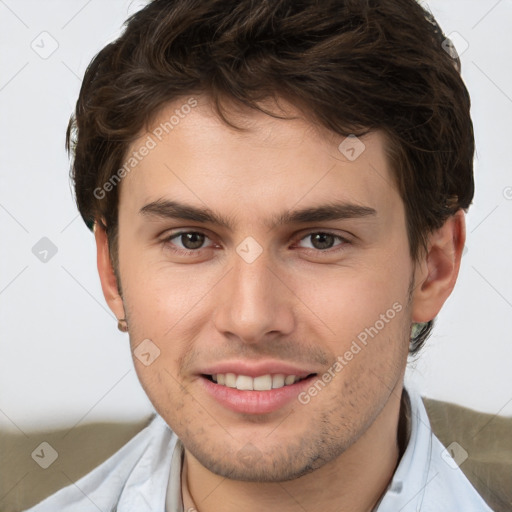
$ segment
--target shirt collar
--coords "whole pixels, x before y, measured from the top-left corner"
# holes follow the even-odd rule
[[[420,395],[409,387],[406,391],[409,397],[411,407],[410,412],[410,436],[409,441],[386,492],[375,512],[394,512],[406,508],[412,510],[421,510],[421,506],[428,483],[432,454],[432,433],[428,417]]]

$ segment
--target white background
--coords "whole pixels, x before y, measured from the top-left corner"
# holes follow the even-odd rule
[[[97,275],[94,238],[77,214],[68,177],[69,163],[64,148],[65,128],[76,101],[86,65],[101,48],[119,35],[125,19],[143,3],[126,0],[52,1],[0,0],[0,232],[0,428],[25,431],[55,427],[67,427],[98,420],[133,420],[147,415],[153,410],[136,377],[128,346],[128,335],[117,331],[115,318],[105,304]],[[447,36],[456,30],[470,46],[462,53],[463,76],[472,97],[477,146],[475,199],[467,217],[467,247],[456,288],[440,314],[435,331],[418,360],[410,368],[410,377],[425,396],[456,402],[495,414],[512,415],[512,229],[512,174],[511,170],[512,120],[512,2],[508,0],[436,0],[427,2]],[[48,237],[59,250],[46,264],[36,258],[31,249],[43,237]],[[44,37],[47,50],[55,39],[59,47],[47,58],[42,58],[31,48]],[[457,36],[453,39],[458,50],[463,51],[464,41]]]

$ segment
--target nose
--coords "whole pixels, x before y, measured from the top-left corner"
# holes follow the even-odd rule
[[[217,288],[217,298],[218,304],[215,310],[213,321],[219,332],[228,337],[235,337],[248,344],[256,344],[260,342],[268,342],[269,337],[278,337],[290,334],[294,328],[293,299],[294,295],[286,285],[286,279],[263,253],[254,261],[250,263],[235,255],[232,268],[221,282]]]

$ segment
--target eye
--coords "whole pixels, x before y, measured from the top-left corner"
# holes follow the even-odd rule
[[[212,248],[213,244],[205,247],[203,243],[210,238],[205,234],[198,231],[179,231],[168,236],[163,239],[164,246],[176,254],[185,256],[199,254],[202,249]],[[344,250],[346,245],[350,244],[349,240],[339,235],[328,232],[318,231],[320,232],[310,232],[299,240],[300,243],[310,238],[310,247],[304,247],[305,249],[313,251],[317,253],[331,253]],[[340,242],[335,245],[336,240]]]
[[[326,252],[333,247],[334,242],[338,240],[342,242],[338,245],[338,249],[329,252],[335,252],[339,250],[343,250],[345,245],[349,243],[347,239],[339,235],[333,233],[327,232],[311,232],[301,239],[300,241],[311,239],[311,243],[312,247],[305,247],[310,248],[316,251]]]
[[[181,231],[166,237],[163,241],[164,245],[176,253],[185,254],[198,253],[203,247],[202,246],[208,237],[203,233],[195,231]]]

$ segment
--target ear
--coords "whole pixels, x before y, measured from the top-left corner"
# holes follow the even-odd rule
[[[412,304],[412,321],[422,323],[434,319],[453,290],[458,276],[466,235],[464,210],[460,209],[457,213],[447,219],[444,225],[430,235],[428,244],[429,250],[416,265],[415,274],[415,280]]]
[[[107,235],[105,230],[95,221],[94,232],[97,249],[97,266],[104,296],[109,307],[119,320],[125,317],[124,305],[118,289],[117,279],[114,272],[111,261]]]

